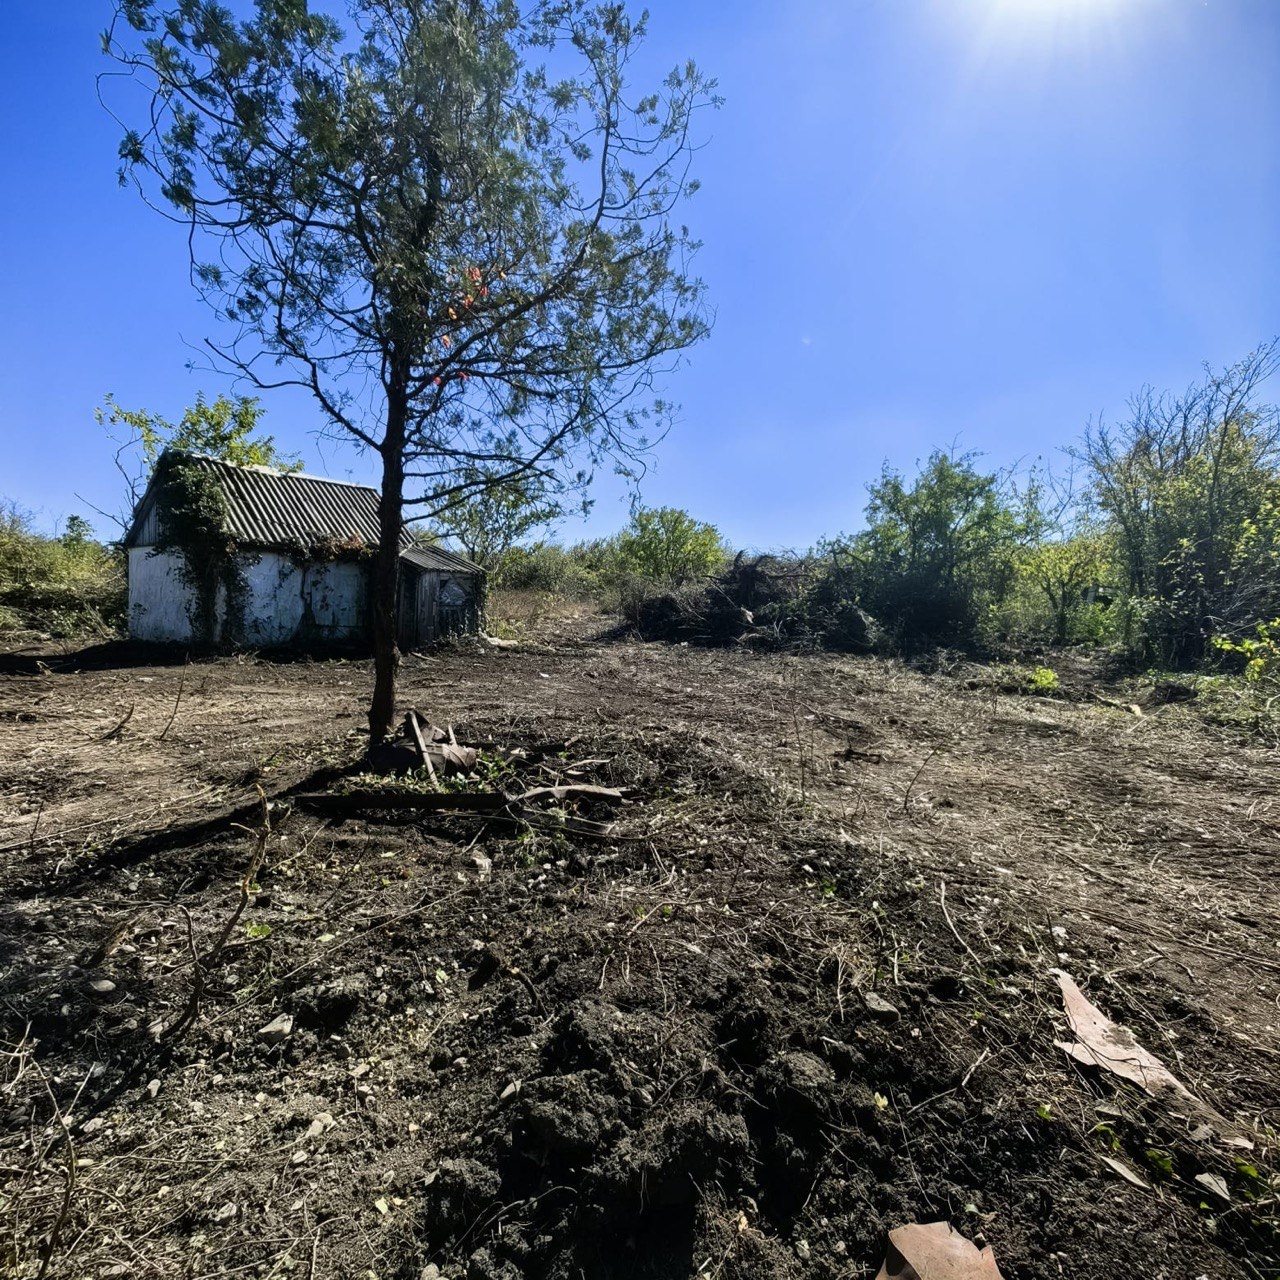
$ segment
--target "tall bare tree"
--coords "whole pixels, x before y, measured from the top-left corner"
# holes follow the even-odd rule
[[[346,30],[315,0],[258,0],[246,21],[215,0],[120,0],[102,45],[117,67],[100,79],[100,93],[123,125],[121,181],[134,181],[149,203],[190,228],[192,279],[224,325],[225,336],[208,342],[215,360],[262,388],[303,386],[315,397],[329,426],[381,455],[381,497],[373,627],[376,677],[368,723],[375,740],[391,731],[395,712],[397,579],[404,519],[437,515],[485,486],[535,474],[554,486],[582,485],[597,460],[632,468],[670,420],[657,383],[707,330],[700,281],[689,272],[696,244],[674,215],[677,203],[697,188],[690,175],[696,112],[715,101],[713,84],[688,62],[648,92],[634,93],[628,79],[646,25],[617,3],[554,0],[350,0]]]

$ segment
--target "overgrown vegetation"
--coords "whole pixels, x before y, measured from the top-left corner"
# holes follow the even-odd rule
[[[978,455],[935,451],[910,478],[888,468],[871,484],[861,531],[824,540],[804,555],[733,558],[715,530],[684,511],[641,509],[618,536],[568,547],[546,541],[510,549],[494,574],[497,587],[595,601],[652,638],[698,641],[802,644],[839,649],[887,647],[906,652],[942,647],[1007,658],[1071,644],[1107,650],[1134,671],[1150,668],[1249,675],[1238,694],[1252,718],[1271,715],[1280,624],[1280,412],[1261,398],[1262,384],[1280,363],[1280,344],[1268,344],[1175,397],[1145,390],[1131,401],[1125,423],[1091,425],[1075,450],[1069,479],[1060,483],[1041,465],[1016,473],[985,470]],[[1042,680],[1033,691],[1057,692]]]
[[[125,598],[122,556],[114,549],[94,539],[90,524],[77,514],[68,518],[60,535],[39,534],[30,515],[11,503],[0,507],[0,634],[27,631],[61,637],[108,634],[123,621]]]
[[[123,531],[127,530],[135,510],[162,456],[168,451],[204,454],[238,466],[264,466],[286,471],[299,469],[297,457],[280,452],[272,436],[260,434],[259,425],[265,411],[255,397],[218,395],[210,402],[202,391],[176,423],[143,409],[134,410],[121,407],[109,393],[103,405],[95,410],[96,419],[116,447],[115,464],[125,482],[124,511],[113,518]]]
[[[226,498],[216,477],[189,455],[170,451],[161,456],[155,475],[154,493],[159,517],[158,536],[152,554],[171,552],[178,557],[178,576],[189,591],[192,635],[196,645],[206,648],[235,641],[243,635],[245,626],[244,607],[248,590],[238,550],[228,533]]]
[[[1221,373],[1206,372],[1205,379],[1177,397],[1146,389],[1130,402],[1128,420],[1118,426],[1091,425],[1079,450],[1116,549],[1116,586],[1127,602],[1123,640],[1136,657],[1170,667],[1190,668],[1213,654],[1213,636],[1239,637],[1280,613],[1280,410],[1259,400],[1260,385],[1280,366],[1280,344],[1272,341]]]

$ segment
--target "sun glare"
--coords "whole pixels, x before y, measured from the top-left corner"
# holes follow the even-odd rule
[[[1117,53],[1122,42],[1122,28],[1143,6],[1143,0],[971,0],[964,4],[957,4],[951,12],[968,28],[979,62],[1012,54],[1040,53],[1051,56],[1075,51],[1108,49]]]

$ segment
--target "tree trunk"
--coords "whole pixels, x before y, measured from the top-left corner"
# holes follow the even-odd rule
[[[396,720],[396,686],[400,657],[397,641],[397,629],[400,543],[403,518],[405,407],[402,397],[389,395],[387,431],[381,448],[383,468],[379,507],[380,527],[374,585],[372,632],[375,676],[373,696],[368,716],[371,743],[390,737]]]

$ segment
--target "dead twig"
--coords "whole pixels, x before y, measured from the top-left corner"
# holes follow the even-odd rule
[[[957,940],[972,959],[981,967],[982,962],[977,955],[961,935],[957,929],[948,911],[946,904],[946,886],[944,878],[940,878],[940,904],[943,916],[950,930]]]
[[[39,804],[29,839],[29,851],[34,855],[36,839],[45,805],[45,799],[42,797]]]
[[[902,807],[904,813],[909,812],[909,802],[913,788],[927,765],[941,748],[936,745],[927,755],[913,776],[905,792]]]
[[[189,655],[184,662],[184,666],[181,674],[174,705],[171,715],[166,725],[159,735],[158,740],[163,742],[175,722],[185,685],[185,681],[190,662]]]
[[[94,969],[102,965],[129,932],[132,927],[141,917],[141,912],[129,915],[110,929],[103,940],[80,962],[85,969]]]
[[[439,790],[439,783],[434,766],[420,727],[417,713],[411,708],[406,715],[406,719],[433,787],[435,790]]]
[[[1132,888],[1130,884],[1097,869],[1063,849],[1054,850],[1058,855],[1087,873],[1100,880],[1126,890]]]
[[[125,714],[100,740],[104,742],[117,740],[121,738],[125,727],[130,722],[136,707],[136,702],[132,702]]]
[[[66,1179],[61,1205],[46,1242],[36,1280],[43,1280],[53,1259],[60,1233],[68,1217],[76,1186],[78,1161],[75,1146],[71,1136],[71,1122],[63,1114],[49,1080],[39,1062],[33,1058],[32,1062],[53,1108],[55,1124],[60,1131],[65,1145]],[[72,1102],[73,1109],[91,1076],[86,1075]]]

